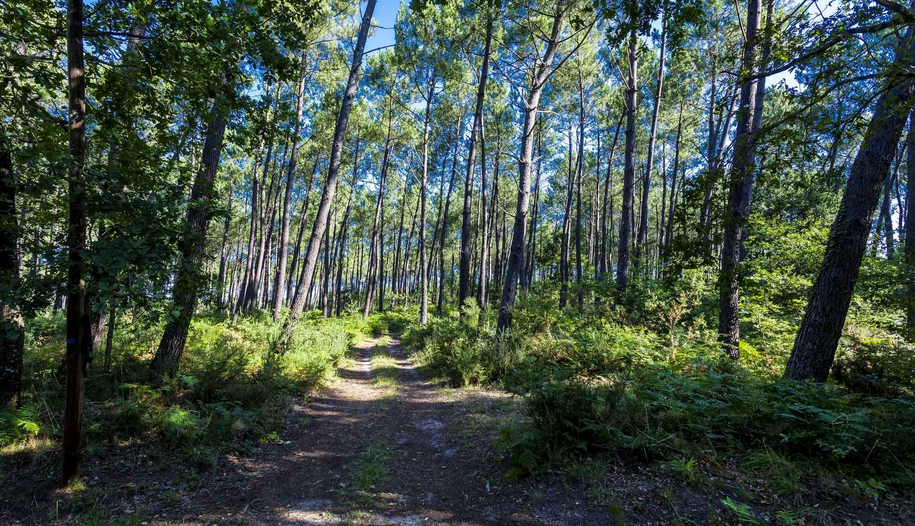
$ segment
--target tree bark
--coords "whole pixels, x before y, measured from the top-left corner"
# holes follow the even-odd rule
[[[760,19],[760,0],[748,0],[746,34],[741,71],[743,76],[733,157],[729,182],[728,203],[725,213],[724,235],[718,284],[719,292],[719,340],[725,353],[735,360],[739,359],[739,284],[740,242],[743,228],[747,219],[744,198],[747,194],[746,187],[751,184],[754,172],[754,160],[753,151],[755,138],[753,134],[752,124],[756,107],[756,80],[754,76],[757,70],[758,31]]]
[[[829,374],[858,276],[874,211],[890,166],[897,149],[907,116],[915,100],[913,78],[892,76],[888,79],[889,84],[878,100],[861,145],[852,166],[837,216],[831,228],[824,260],[815,283],[785,371],[785,376],[797,380],[825,381]],[[915,65],[915,41],[911,27],[896,52],[893,68],[906,71]]]
[[[381,266],[381,255],[382,247],[380,226],[384,202],[384,194],[391,146],[391,139],[393,124],[393,87],[389,95],[388,122],[383,158],[379,180],[378,196],[376,202],[370,245],[369,267],[367,272],[366,295],[363,313],[363,317],[368,317],[372,308],[376,284],[373,276]],[[379,302],[383,307],[383,297],[379,296]],[[381,286],[383,287],[383,270],[379,273],[382,275]]]
[[[86,307],[86,293],[84,276],[85,264],[83,253],[87,246],[87,220],[85,204],[86,185],[85,181],[86,143],[85,115],[86,105],[86,84],[83,54],[83,0],[68,0],[67,19],[67,43],[69,142],[70,163],[68,173],[68,189],[69,215],[67,236],[68,260],[68,290],[66,324],[66,394],[62,478],[65,485],[79,474],[81,457],[81,438],[84,392],[84,381],[87,365],[91,358],[92,346],[90,317]]]
[[[654,151],[656,139],[659,113],[663,91],[663,84],[666,53],[667,31],[667,16],[665,11],[661,17],[662,24],[659,63],[649,138],[647,150],[647,160],[642,189],[641,208],[636,243],[636,251],[634,264],[637,268],[641,261],[641,251],[647,239],[648,219],[648,204],[654,158]]]
[[[601,242],[599,263],[601,279],[604,279],[608,273],[612,273],[612,240],[608,238],[612,237],[612,223],[608,229],[608,220],[612,220],[613,209],[612,208],[612,167],[620,130],[625,116],[626,112],[621,113],[615,131],[608,159],[606,176],[604,182],[601,217]]]
[[[316,155],[309,177],[303,190],[304,194],[303,204],[300,213],[300,217],[293,255],[290,267],[289,278],[287,284],[286,303],[290,305],[293,295],[293,287],[297,280],[295,278],[301,249],[302,239],[303,238],[310,204],[311,190],[319,162],[319,158]]]
[[[471,236],[473,193],[473,183],[476,149],[476,143],[482,132],[482,116],[486,85],[489,67],[494,19],[492,11],[492,6],[488,6],[485,39],[480,76],[476,97],[474,117],[468,149],[467,169],[464,188],[459,266],[459,309],[463,312],[465,302],[470,293],[470,285],[472,281],[472,272],[471,261],[472,257]]]
[[[330,158],[328,175],[308,246],[306,252],[303,270],[289,316],[285,323],[280,348],[284,350],[288,348],[292,333],[301,315],[306,299],[306,291],[310,289],[321,243],[339,177],[339,172],[344,138],[360,75],[364,48],[376,0],[368,0],[365,9],[361,23],[347,84],[341,106],[336,122]]]
[[[431,122],[431,114],[435,92],[436,76],[434,70],[430,78],[428,95],[425,97],[426,103],[423,133],[423,154],[420,191],[419,245],[420,285],[421,297],[419,315],[419,322],[421,326],[426,325],[428,316],[429,261],[427,256],[426,235],[427,195],[428,175],[429,141]]]
[[[561,1],[557,6],[554,14],[551,32],[547,40],[544,55],[531,81],[528,95],[524,107],[524,120],[519,160],[519,173],[517,205],[511,245],[503,288],[497,327],[500,332],[510,328],[512,320],[512,309],[514,305],[520,273],[524,262],[525,242],[525,232],[527,228],[531,187],[532,160],[534,133],[539,105],[545,84],[553,70],[553,61],[558,45],[558,41],[564,13]]]
[[[905,191],[906,197],[906,204],[904,240],[905,273],[906,279],[906,319],[907,337],[911,342],[915,337],[915,201],[909,201],[915,198],[915,112],[911,112],[909,122],[909,130],[906,138],[907,146],[907,175]]]
[[[202,166],[195,178],[187,214],[185,230],[183,235],[177,275],[173,291],[173,310],[178,312],[177,316],[168,323],[150,366],[153,373],[174,376],[177,372],[186,342],[191,320],[197,305],[199,288],[205,280],[202,270],[210,213],[211,199],[215,176],[218,168],[226,122],[225,113],[214,104],[212,113],[213,117],[208,126],[202,157]]]
[[[16,183],[14,178],[11,151],[7,147],[5,136],[0,138],[0,168],[0,293],[0,358],[0,409],[7,405],[17,405],[20,393],[23,367],[24,331],[24,322],[18,297],[20,265],[20,260],[18,247],[19,229],[16,205]]]
[[[636,31],[634,27],[630,33],[628,48],[629,72],[629,79],[626,89],[626,115],[627,125],[625,135],[625,158],[623,192],[619,238],[617,276],[617,289],[619,294],[625,293],[628,285],[630,258],[629,248],[632,225],[633,202],[634,198],[636,122],[638,82],[637,69],[637,51],[638,41]]]

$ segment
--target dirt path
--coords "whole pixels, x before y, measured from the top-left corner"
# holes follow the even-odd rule
[[[357,358],[349,367],[339,370],[339,379],[308,402],[292,407],[282,443],[265,447],[249,458],[235,460],[236,476],[227,475],[218,495],[208,495],[193,506],[195,512],[180,517],[184,524],[314,525],[461,525],[508,524],[521,525],[607,523],[607,510],[589,508],[574,495],[558,496],[554,490],[529,483],[507,484],[491,442],[496,431],[506,418],[517,418],[517,403],[503,392],[455,390],[435,386],[408,360],[398,341],[367,340],[357,346]]]

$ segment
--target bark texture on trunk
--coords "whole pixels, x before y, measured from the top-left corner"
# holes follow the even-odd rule
[[[277,255],[277,264],[273,292],[273,315],[274,321],[278,321],[284,302],[284,298],[289,237],[290,214],[292,197],[298,154],[301,144],[301,131],[304,106],[304,92],[306,76],[307,55],[303,54],[297,93],[295,123],[289,162],[287,168],[287,177],[283,208],[281,219],[281,230]]]
[[[798,380],[826,381],[831,368],[859,273],[874,212],[892,161],[896,153],[907,117],[915,99],[915,85],[912,78],[892,76],[888,78],[889,86],[878,99],[871,119],[853,164],[839,210],[831,228],[824,260],[815,283],[785,371],[786,377]],[[897,52],[894,67],[907,71],[915,65],[915,39],[910,28]]]
[[[24,332],[24,322],[19,305],[18,296],[20,262],[18,248],[19,225],[16,204],[16,185],[13,175],[11,151],[4,144],[0,142],[0,409],[9,404],[17,405],[20,394],[23,364]]]
[[[747,219],[744,201],[747,186],[752,184],[754,166],[752,125],[756,104],[756,80],[753,76],[757,69],[758,30],[760,19],[760,0],[748,0],[746,35],[741,72],[745,77],[742,82],[732,165],[728,183],[728,202],[725,212],[724,236],[721,258],[721,268],[718,279],[719,295],[719,338],[724,352],[734,359],[739,359],[739,280],[740,244],[743,228]]]
[[[195,178],[187,213],[185,230],[181,244],[177,275],[173,291],[173,310],[178,312],[177,316],[168,323],[150,366],[153,373],[173,376],[177,373],[186,342],[192,317],[197,305],[200,287],[205,283],[205,275],[202,270],[210,213],[211,202],[215,178],[219,163],[226,124],[226,118],[223,112],[214,105],[212,121],[208,125],[202,156],[202,165]]]
[[[619,294],[625,293],[628,285],[630,260],[630,239],[632,228],[632,219],[634,195],[635,164],[636,119],[638,86],[637,63],[637,51],[638,41],[635,29],[630,34],[628,55],[629,67],[629,81],[626,88],[626,122],[624,162],[624,174],[621,217],[619,233],[618,261],[616,286]]]
[[[86,102],[86,84],[83,54],[83,0],[69,0],[67,14],[68,115],[69,119],[68,133],[70,160],[68,175],[68,190],[69,212],[67,237],[68,263],[66,324],[66,393],[62,478],[65,485],[79,474],[81,457],[81,437],[85,376],[87,364],[91,361],[92,343],[90,315],[86,308],[85,263],[83,253],[87,246],[87,218],[85,204],[86,187],[85,182],[86,140],[85,118]]]
[[[907,337],[910,341],[915,339],[915,202],[908,199],[915,199],[915,112],[911,112],[909,120],[909,131],[907,135],[907,178],[905,190],[906,196],[906,207],[904,252],[905,260],[907,297],[906,298],[906,323],[908,331]]]

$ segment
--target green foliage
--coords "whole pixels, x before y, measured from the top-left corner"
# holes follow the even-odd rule
[[[93,362],[87,377],[85,431],[88,443],[136,444],[158,444],[149,455],[165,457],[176,452],[199,470],[213,466],[221,453],[244,451],[250,442],[277,437],[281,429],[279,416],[287,396],[300,396],[331,376],[347,351],[362,322],[353,319],[307,320],[297,326],[289,351],[279,357],[271,351],[281,328],[270,316],[260,313],[233,321],[222,315],[203,314],[194,317],[180,372],[175,378],[160,379],[148,377],[146,362],[162,331],[158,326],[127,325],[115,335],[113,368],[108,372],[97,370],[100,361]],[[55,357],[62,347],[57,318],[39,318],[28,324],[29,339],[26,348],[26,403],[14,413],[0,413],[0,445],[11,444],[42,433],[56,438],[60,431],[48,421],[62,410],[63,371]]]
[[[39,410],[37,404],[27,404],[11,412],[0,412],[0,446],[3,446],[20,441],[26,438],[37,436],[41,430],[42,425],[39,416]]]
[[[747,467],[758,471],[780,492],[791,492],[801,484],[794,468],[799,461],[835,466],[853,473],[879,474],[881,479],[910,485],[915,451],[905,431],[915,425],[915,406],[909,398],[886,396],[891,392],[908,392],[911,354],[906,346],[887,347],[880,338],[859,341],[854,347],[858,361],[877,365],[888,371],[872,379],[872,388],[851,390],[836,384],[797,383],[779,377],[783,351],[742,341],[742,364],[726,359],[711,338],[698,337],[704,308],[701,294],[690,291],[687,284],[702,280],[700,275],[688,273],[666,293],[672,304],[648,297],[639,304],[646,317],[684,305],[682,314],[656,326],[660,333],[623,322],[632,315],[607,306],[562,312],[539,298],[523,297],[515,311],[516,326],[511,333],[496,335],[490,318],[468,308],[463,318],[432,319],[426,327],[410,327],[405,338],[411,352],[454,385],[498,382],[524,396],[526,420],[502,430],[498,443],[510,454],[510,475],[537,472],[568,453],[617,452],[646,459],[693,459],[722,456],[747,455]],[[685,464],[670,464],[686,477],[693,469]]]

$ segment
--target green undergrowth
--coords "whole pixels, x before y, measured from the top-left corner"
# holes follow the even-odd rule
[[[495,308],[482,315],[473,307],[463,315],[432,319],[425,327],[411,326],[403,338],[412,355],[454,386],[496,384],[524,396],[524,420],[502,428],[497,444],[509,453],[511,476],[545,471],[567,456],[614,454],[650,462],[695,459],[714,462],[733,461],[776,481],[772,484],[788,489],[801,483],[785,473],[825,472],[849,480],[874,480],[879,484],[907,487],[915,486],[915,443],[909,435],[915,426],[915,401],[912,397],[913,348],[872,323],[852,323],[843,339],[832,380],[822,384],[787,381],[780,377],[791,346],[774,345],[777,324],[756,311],[757,321],[748,320],[739,364],[723,356],[713,334],[714,311],[708,311],[707,290],[700,281],[668,294],[663,301],[645,292],[638,304],[624,302],[625,307],[594,302],[597,290],[586,291],[583,308],[559,309],[553,289],[522,295],[513,313],[513,330],[502,335],[495,331]]]
[[[149,446],[144,453],[152,461],[181,462],[201,470],[209,469],[225,454],[245,453],[254,443],[279,441],[282,432],[281,415],[291,397],[301,397],[332,376],[351,343],[360,340],[368,331],[361,317],[323,320],[313,312],[305,316],[295,331],[289,350],[279,356],[273,351],[282,327],[268,313],[260,312],[233,320],[221,314],[201,314],[194,317],[178,376],[171,378],[155,378],[147,370],[161,333],[161,326],[120,318],[112,348],[112,368],[105,372],[101,353],[97,351],[87,373],[84,434],[88,454],[109,447]],[[58,441],[62,435],[65,372],[62,363],[63,320],[59,317],[30,320],[25,353],[23,400],[20,408],[0,413],[0,459],[30,452],[46,451],[45,460],[57,450],[38,446]],[[49,469],[56,467],[55,462],[47,462]]]

